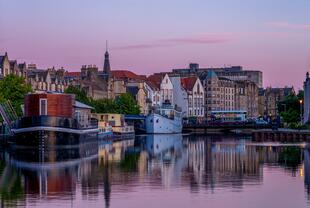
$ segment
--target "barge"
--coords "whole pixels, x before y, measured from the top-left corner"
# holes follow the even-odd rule
[[[98,120],[91,118],[91,113],[92,107],[89,106],[75,100],[75,96],[71,94],[49,93],[40,93],[38,94],[29,94],[25,96],[24,103],[24,116],[16,121],[13,126],[12,131],[14,133],[13,140],[14,143],[19,146],[39,146],[43,147],[59,145],[79,145],[80,143],[87,142],[96,141],[99,132],[98,125]]]

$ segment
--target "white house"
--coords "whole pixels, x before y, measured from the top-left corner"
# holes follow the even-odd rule
[[[160,86],[161,102],[161,103],[168,102],[169,102],[174,106],[173,84],[172,83],[167,73],[162,80]]]
[[[180,79],[183,87],[186,91],[188,96],[188,108],[187,113],[188,111],[188,117],[195,117],[199,119],[200,119],[204,118],[205,114],[204,110],[205,106],[205,100],[204,102],[205,96],[204,88],[199,78],[197,77],[185,77]]]
[[[184,88],[181,83],[181,78],[179,77],[170,77],[170,79],[173,85],[173,103],[179,107],[181,108],[182,112],[182,116],[184,117],[188,117],[188,96],[187,92]]]

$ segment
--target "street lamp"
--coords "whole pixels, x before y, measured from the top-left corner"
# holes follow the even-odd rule
[[[303,109],[302,104],[303,106],[303,100],[301,99],[299,100],[300,106],[300,123],[302,126],[303,122]]]

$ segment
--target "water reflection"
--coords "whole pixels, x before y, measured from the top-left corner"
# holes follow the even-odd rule
[[[253,144],[250,139],[245,137],[201,136],[163,135],[148,135],[138,137],[134,139],[115,142],[107,141],[84,144],[70,148],[40,149],[42,150],[24,149],[1,150],[0,167],[0,193],[2,206],[38,206],[43,207],[60,205],[64,207],[86,206],[93,207],[140,207],[150,203],[155,207],[176,204],[180,207],[187,207],[188,203],[197,207],[203,207],[212,198],[213,205],[221,206],[225,202],[219,200],[219,196],[231,196],[233,192],[250,200],[252,189],[258,190],[256,194],[264,194],[265,187],[282,185],[288,181],[298,188],[299,192],[287,190],[290,196],[282,196],[284,200],[289,197],[291,202],[305,190],[306,196],[304,200],[299,200],[297,204],[305,206],[310,198],[310,148],[298,146],[263,144]],[[178,200],[174,200],[166,195],[177,196]],[[247,207],[242,205],[241,201],[237,201],[239,207]],[[299,178],[291,183],[290,178]],[[260,207],[258,203],[256,207]]]

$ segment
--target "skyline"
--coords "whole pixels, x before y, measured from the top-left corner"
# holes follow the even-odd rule
[[[95,64],[102,69],[104,59],[105,41],[109,40],[109,49],[112,70],[124,69],[133,71],[138,74],[150,74],[155,72],[170,71],[174,68],[185,68],[191,62],[199,63],[200,67],[219,67],[231,65],[241,65],[245,69],[262,71],[264,78],[264,86],[280,87],[293,85],[297,89],[301,88],[304,80],[306,71],[310,71],[310,5],[310,1],[302,0],[296,2],[276,0],[272,2],[265,0],[257,2],[251,0],[246,2],[225,0],[219,2],[198,0],[194,2],[172,0],[168,2],[162,0],[145,2],[141,0],[115,1],[111,2],[95,0],[85,2],[81,0],[68,0],[64,2],[59,0],[42,2],[38,0],[19,1],[15,0],[0,0],[0,7],[5,9],[0,14],[0,53],[8,52],[10,59],[16,59],[21,62],[34,63],[43,68],[50,67],[63,67],[70,71],[79,71],[82,65]]]

